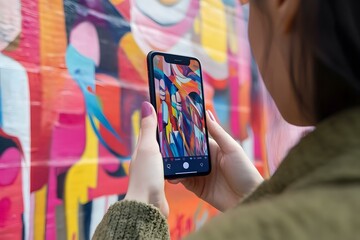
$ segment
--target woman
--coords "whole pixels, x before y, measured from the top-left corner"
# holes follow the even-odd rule
[[[213,138],[211,142],[211,151],[213,170],[209,176],[171,181],[175,184],[181,182],[188,189],[224,213],[213,219],[197,232],[190,235],[188,239],[336,239],[360,239],[360,219],[357,215],[360,211],[360,65],[360,2],[356,0],[269,0],[265,1],[250,0],[249,36],[253,52],[266,85],[282,115],[290,123],[303,126],[316,125],[316,130],[305,137],[293,148],[272,177],[264,182],[241,148],[220,126],[214,119],[211,113],[207,113],[208,129]],[[159,148],[156,142],[156,116],[154,110],[149,103],[143,103],[142,108],[142,126],[139,142],[132,160],[129,187],[125,200],[114,204],[108,211],[95,233],[94,239],[168,239],[169,235],[166,219],[169,210],[164,191],[163,167]]]

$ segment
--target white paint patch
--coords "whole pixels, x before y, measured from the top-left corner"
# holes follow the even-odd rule
[[[0,81],[2,120],[2,128],[4,132],[19,139],[24,154],[24,158],[22,162],[22,186],[24,206],[24,217],[25,239],[29,239],[30,207],[30,140],[31,142],[30,133],[30,97],[28,79],[26,70],[22,65],[8,57],[5,56],[0,53]]]

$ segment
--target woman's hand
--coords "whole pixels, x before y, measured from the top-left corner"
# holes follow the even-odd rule
[[[160,209],[161,213],[166,217],[168,217],[169,209],[164,190],[164,179],[163,162],[156,137],[157,125],[157,120],[155,111],[151,104],[145,101],[142,105],[141,113],[142,117],[141,124],[141,128],[137,145],[130,164],[130,174],[129,185],[125,200],[134,200],[146,203],[151,204]]]
[[[263,179],[251,161],[247,157],[240,145],[218,124],[210,111],[207,111],[207,123],[209,132],[213,139],[210,139],[210,149],[212,169],[211,173],[208,176],[187,178],[183,179],[171,180],[168,182],[175,184],[181,182],[186,188],[194,193],[199,197],[221,211],[223,211],[236,205],[245,195],[249,193],[261,183]]]

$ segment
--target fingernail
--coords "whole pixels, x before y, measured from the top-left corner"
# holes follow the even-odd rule
[[[207,112],[209,116],[212,121],[216,121],[214,116],[210,110],[207,110]]]
[[[145,102],[142,103],[141,110],[141,114],[142,118],[144,118],[152,114],[152,107],[150,103],[145,101]]]

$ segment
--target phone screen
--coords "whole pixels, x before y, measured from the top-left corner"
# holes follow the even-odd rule
[[[165,176],[190,175],[203,175],[210,172],[208,135],[206,126],[204,102],[203,90],[200,64],[198,60],[191,58],[187,59],[186,63],[179,64],[167,61],[165,56],[161,55],[154,55],[152,59],[153,75],[153,82],[155,90],[155,104],[158,120],[158,139],[164,163],[164,168]]]

